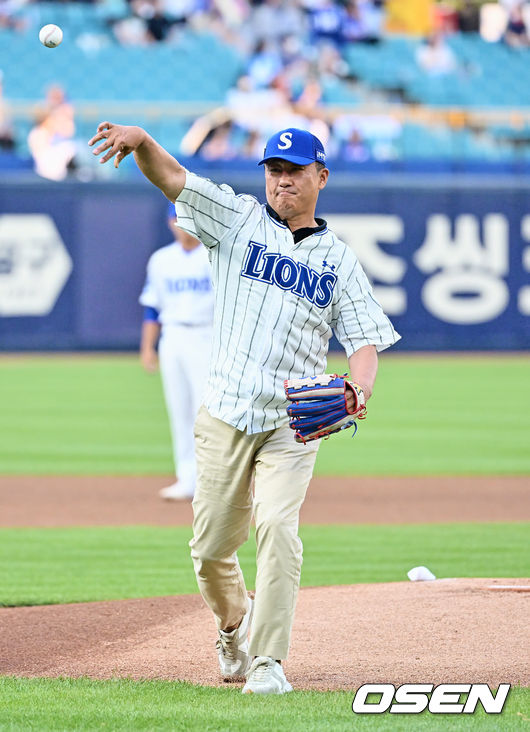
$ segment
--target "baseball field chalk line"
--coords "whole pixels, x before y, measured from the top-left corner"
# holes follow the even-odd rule
[[[530,585],[492,585],[487,587],[488,590],[500,590],[509,591],[526,592],[530,592]]]

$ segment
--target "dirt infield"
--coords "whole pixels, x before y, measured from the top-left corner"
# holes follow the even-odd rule
[[[407,683],[480,682],[496,685],[503,682],[530,686],[530,672],[523,638],[528,638],[529,593],[487,590],[489,584],[514,584],[514,580],[459,579],[424,582],[305,588],[300,592],[290,657],[285,665],[287,676],[297,689],[352,689],[369,682]],[[207,685],[220,685],[214,646],[215,635],[211,616],[199,596],[177,597],[57,606],[2,609],[0,615],[2,645],[0,673],[27,676],[76,677],[186,680]]]
[[[416,477],[316,477],[311,482],[301,514],[302,523],[325,524],[397,524],[467,521],[530,521],[530,478],[526,476],[472,477]],[[109,526],[142,524],[159,526],[190,525],[192,518],[191,504],[184,502],[164,502],[159,499],[158,490],[172,481],[170,477],[136,477],[0,476],[0,526],[9,527]]]
[[[530,593],[500,588],[504,585],[529,586],[530,580],[512,579],[443,579],[432,582],[406,582],[302,589],[297,607],[291,654],[285,666],[290,681],[299,689],[353,689],[366,682],[406,683],[481,682],[493,685],[503,682],[530,686],[528,659],[528,624]],[[219,685],[214,645],[215,633],[212,617],[198,596],[173,597],[53,606],[0,609],[0,674],[27,676],[117,677],[185,680],[208,685]],[[451,478],[358,478],[354,479],[314,478],[301,517],[304,523],[415,523],[467,521],[530,521],[529,481],[527,477]],[[0,526],[181,525],[191,521],[191,505],[161,502],[156,491],[168,482],[161,478],[68,478],[0,477]]]

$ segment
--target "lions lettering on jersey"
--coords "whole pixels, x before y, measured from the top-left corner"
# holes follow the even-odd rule
[[[204,326],[213,322],[214,296],[211,278],[211,267],[205,247],[200,246],[192,250],[184,250],[180,243],[176,242],[159,249],[151,255],[147,268],[147,278],[139,302],[146,307],[153,308],[159,312],[159,322],[164,327],[181,323]]]
[[[201,292],[210,292],[212,288],[211,278],[207,277],[198,279],[196,278],[164,278],[165,285],[167,293],[175,293],[188,291]]]
[[[299,297],[305,298],[319,307],[324,308],[330,304],[332,299],[337,277],[333,272],[319,272],[278,252],[266,253],[267,246],[250,240],[248,246],[248,251],[241,275],[250,279],[262,281],[268,285],[274,284],[284,290],[289,290]],[[323,267],[329,266],[324,260]]]

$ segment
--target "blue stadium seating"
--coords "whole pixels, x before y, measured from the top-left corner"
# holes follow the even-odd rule
[[[388,37],[376,46],[352,45],[344,53],[352,74],[373,87],[385,89],[401,89],[405,97],[412,101],[437,106],[456,106],[471,108],[482,107],[530,106],[530,50],[514,50],[501,43],[488,43],[475,34],[455,34],[447,39],[457,58],[459,68],[454,74],[438,77],[425,75],[416,63],[415,54],[419,41],[413,39]]]
[[[213,35],[185,30],[175,42],[138,47],[120,47],[112,36],[108,20],[127,13],[127,0],[107,0],[101,3],[67,2],[63,3],[39,2],[24,6],[22,10],[31,24],[24,34],[0,28],[0,68],[4,73],[5,98],[27,107],[42,100],[47,86],[59,82],[65,89],[70,100],[85,103],[85,115],[77,120],[78,137],[85,139],[92,135],[96,120],[106,115],[106,104],[120,102],[129,105],[130,116],[121,115],[119,122],[140,124],[151,130],[164,146],[176,151],[191,121],[185,110],[186,103],[213,106],[223,103],[226,93],[244,69],[244,60],[237,51]],[[421,40],[391,35],[375,45],[351,44],[343,50],[352,77],[360,81],[364,90],[382,92],[390,101],[403,100],[436,107],[457,107],[470,110],[530,108],[530,50],[514,50],[501,43],[486,43],[476,34],[456,34],[447,37],[458,61],[458,72],[447,76],[429,77],[418,67],[415,54]],[[460,158],[473,161],[530,160],[530,124],[492,124],[479,135],[468,130],[405,123],[400,138],[393,143],[401,158],[420,161],[435,157],[442,161]],[[323,79],[323,104],[350,109],[359,106],[362,96],[340,79]],[[58,23],[64,29],[64,41],[58,49],[45,49],[37,40],[38,27],[50,22]],[[16,116],[17,138],[23,151],[31,122],[27,113]],[[175,112],[163,114],[171,103],[185,106],[178,117]]]
[[[31,101],[42,99],[45,87],[59,80],[72,101],[130,100],[149,101],[192,101],[220,103],[240,72],[242,60],[236,52],[210,35],[186,34],[182,42],[174,45],[156,44],[145,47],[123,47],[110,43],[98,49],[87,51],[75,44],[65,24],[65,39],[60,47],[50,50],[38,43],[34,33],[15,34],[6,30],[1,33],[0,67],[4,72],[5,96],[10,99]],[[64,6],[63,11],[86,6],[73,3]]]

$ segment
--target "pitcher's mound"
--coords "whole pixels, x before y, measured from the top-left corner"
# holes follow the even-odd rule
[[[490,590],[490,586],[529,586],[529,580],[512,579],[465,579],[311,588],[300,590],[289,659],[285,664],[286,675],[296,689],[353,689],[365,683],[474,683],[530,685],[527,641],[530,593],[506,589]],[[74,677],[184,680],[203,685],[220,685],[214,644],[216,635],[212,617],[199,596],[174,597],[42,607],[0,609],[0,632],[3,647],[0,659],[0,674],[27,676]]]

